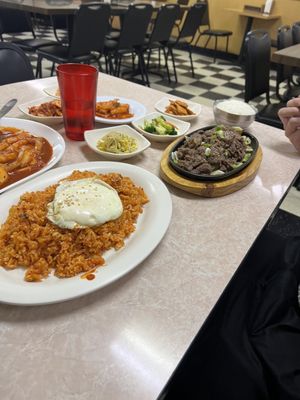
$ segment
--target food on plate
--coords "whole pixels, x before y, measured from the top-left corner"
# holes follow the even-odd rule
[[[0,188],[7,186],[41,169],[48,163],[52,156],[53,150],[51,145],[45,138],[32,136],[29,132],[13,127],[0,127]]]
[[[60,278],[70,277],[90,271],[96,267],[104,265],[105,261],[103,257],[106,250],[113,249],[118,250],[125,245],[124,240],[135,231],[135,225],[139,216],[143,211],[143,206],[149,201],[142,187],[137,186],[128,178],[116,173],[99,174],[88,171],[74,171],[69,177],[41,191],[26,193],[22,195],[18,203],[10,208],[9,215],[7,219],[0,229],[0,265],[9,270],[21,266],[25,268],[25,280],[30,282],[39,281],[47,277],[54,269],[54,274]],[[82,228],[76,226],[72,229],[62,228],[48,219],[48,212],[49,204],[53,203],[56,197],[57,207],[62,206],[57,203],[63,199],[68,200],[67,193],[71,193],[71,188],[76,186],[78,191],[80,186],[85,191],[82,180],[90,184],[99,180],[113,188],[117,193],[122,203],[123,211],[119,217],[95,226],[86,226]],[[80,198],[80,212],[83,217],[84,205],[87,204],[89,212],[97,211],[91,208],[91,199],[86,191],[86,201],[83,192]],[[64,197],[59,199],[59,194],[62,187],[66,190]],[[70,197],[70,215],[76,209],[71,207],[74,197]],[[92,194],[98,193],[97,188]]]
[[[228,127],[221,125],[207,130],[198,130],[185,138],[182,144],[171,154],[173,162],[184,170],[199,175],[208,175],[213,176],[218,175],[222,175],[239,167],[249,160],[253,152],[253,148],[251,145],[251,138],[243,133],[243,129],[236,127]]]
[[[188,104],[186,102],[179,100],[174,100],[176,101],[170,100],[169,99],[170,104],[165,108],[165,112],[170,114],[182,116],[189,115],[195,115],[195,113],[188,108]]]
[[[134,115],[130,112],[130,108],[129,104],[125,103],[120,103],[119,99],[115,99],[110,101],[98,102],[96,104],[96,116],[99,117],[109,119],[123,119],[132,118]]]
[[[138,146],[136,139],[130,136],[116,131],[112,131],[101,138],[97,143],[97,148],[102,151],[107,152],[118,154],[127,153],[131,153],[137,150]]]
[[[53,201],[48,204],[47,218],[52,222],[61,228],[73,229],[76,228],[83,228],[97,226],[109,221],[114,220],[120,217],[123,211],[122,203],[115,189],[100,179],[94,178],[87,178],[78,180],[62,182],[57,186]]]
[[[29,114],[40,117],[53,117],[62,116],[61,100],[53,100],[53,101],[45,102],[39,105],[37,105],[29,107],[28,112]]]
[[[167,121],[165,117],[161,116],[154,118],[151,120],[145,120],[143,126],[140,126],[140,128],[149,133],[161,135],[176,135],[178,134],[177,127],[173,124],[171,122]]]

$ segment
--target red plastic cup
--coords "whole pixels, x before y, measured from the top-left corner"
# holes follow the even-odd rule
[[[63,116],[66,135],[69,139],[81,141],[84,140],[84,131],[93,129],[95,125],[95,113],[98,73],[98,69],[93,66],[84,64],[61,64],[56,69],[60,92]]]

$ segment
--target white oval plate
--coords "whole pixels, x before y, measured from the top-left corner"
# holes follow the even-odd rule
[[[120,103],[122,103],[129,104],[130,108],[130,113],[134,115],[133,116],[132,118],[122,119],[109,119],[95,116],[95,120],[96,122],[100,122],[105,124],[116,125],[121,125],[130,123],[138,118],[139,118],[145,115],[146,111],[146,109],[144,105],[134,100],[117,96],[100,96],[102,97],[97,97],[97,102],[101,102],[108,101],[116,99],[119,99]]]
[[[52,99],[48,96],[25,103],[18,105],[19,110],[25,115],[32,120],[45,124],[51,124],[62,123],[63,121],[63,116],[55,116],[45,117],[47,116],[42,117],[33,115],[28,112],[29,108],[29,107],[36,106],[40,105],[40,104],[57,100],[58,99]]]
[[[97,270],[95,279],[91,281],[81,279],[80,275],[70,278],[60,279],[52,275],[38,283],[24,282],[24,270],[20,268],[8,271],[0,266],[0,302],[22,305],[38,305],[59,302],[85,295],[103,287],[119,279],[137,266],[152,252],[162,239],[169,225],[172,212],[172,204],[170,194],[161,180],[156,176],[144,169],[128,164],[113,162],[88,162],[60,167],[46,173],[42,176],[30,181],[15,189],[6,193],[1,196],[1,205],[0,224],[6,220],[10,207],[18,202],[21,195],[25,192],[42,190],[69,175],[75,170],[87,170],[99,173],[107,173],[114,172],[130,177],[136,185],[143,187],[150,201],[144,207],[144,211],[138,218],[136,230],[125,242],[125,246],[117,251],[111,250],[103,254],[107,265]]]
[[[161,113],[157,112],[152,113],[148,114],[141,118],[132,122],[133,127],[143,134],[146,137],[150,140],[160,142],[170,142],[186,134],[190,127],[190,123],[167,116],[166,116]],[[177,135],[161,135],[147,132],[141,128],[144,124],[145,120],[149,121],[163,115],[167,122],[169,121],[176,126],[178,131]]]
[[[4,192],[18,185],[43,173],[54,166],[61,158],[63,156],[65,149],[65,142],[62,136],[55,130],[47,126],[37,122],[24,119],[16,118],[0,118],[0,125],[3,126],[15,127],[23,129],[37,137],[42,137],[46,139],[51,145],[53,149],[53,154],[47,165],[38,171],[16,182],[15,182],[10,185],[0,189],[0,193]]]
[[[178,100],[180,99],[164,97],[155,104],[155,109],[165,115],[178,119],[185,121],[190,121],[198,117],[200,113],[202,108],[200,104],[186,100],[180,100],[187,104],[189,109],[195,114],[191,115],[175,115],[165,112],[166,107],[170,104],[169,100]]]
[[[56,98],[60,98],[60,95],[58,95],[58,91],[59,89],[58,85],[54,85],[56,86],[47,87],[42,90],[48,95]]]
[[[104,158],[117,161],[124,160],[135,156],[141,153],[147,149],[151,144],[146,138],[128,125],[119,125],[112,127],[85,131],[84,136],[85,140],[90,148],[100,155]],[[104,136],[112,132],[118,132],[129,136],[135,139],[137,143],[138,149],[130,153],[113,153],[100,150],[97,147],[97,142]]]

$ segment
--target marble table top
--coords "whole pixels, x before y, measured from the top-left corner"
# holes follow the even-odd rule
[[[201,198],[169,186],[173,207],[172,220],[166,235],[151,255],[129,274],[100,290],[77,299],[51,305],[25,307],[0,304],[0,351],[1,357],[0,384],[0,398],[12,400],[65,400],[69,399],[84,400],[97,399],[106,400],[153,400],[157,397],[263,226],[299,169],[299,155],[285,137],[283,131],[254,122],[248,130],[258,138],[263,151],[263,160],[255,179],[244,188],[230,195],[213,199]],[[131,98],[144,104],[149,112],[154,111],[154,104],[165,95],[161,92],[100,73],[98,95],[111,95]],[[57,84],[54,77],[9,85],[0,87],[0,106],[15,96],[19,104],[44,96],[43,88]],[[81,162],[102,160],[83,142],[74,142],[65,138],[62,124],[56,127],[66,141],[66,151],[58,166]],[[159,176],[159,163],[166,144],[153,143],[145,153],[127,161]],[[212,109],[203,106],[200,116],[192,122],[191,130],[215,123]],[[7,116],[23,117],[16,106]]]

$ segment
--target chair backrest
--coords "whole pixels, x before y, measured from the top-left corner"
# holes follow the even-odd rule
[[[247,102],[260,95],[266,93],[267,99],[269,102],[269,85],[270,63],[271,41],[269,34],[263,30],[249,31],[245,39],[245,101]]]
[[[192,41],[198,29],[202,24],[203,26],[202,20],[205,14],[207,8],[207,4],[205,3],[196,3],[191,7],[187,13],[178,37],[178,40],[182,38],[191,37],[191,41]]]
[[[142,46],[144,42],[148,27],[153,11],[153,7],[149,4],[131,4],[125,14],[123,19],[122,26],[118,43],[118,49],[131,49],[135,47]]]
[[[0,18],[1,30],[2,30],[1,34],[6,33],[31,32],[35,38],[35,35],[31,19],[30,13],[18,10],[15,10],[7,8],[1,7],[0,10]]]
[[[150,38],[150,44],[156,42],[167,42],[171,35],[174,25],[180,14],[180,6],[177,4],[166,4],[161,7],[158,12],[155,20],[153,29]]]
[[[277,49],[280,50],[282,49],[293,45],[293,35],[292,30],[289,25],[284,25],[280,27],[279,26],[277,33]],[[292,78],[293,72],[293,67],[281,64],[277,64],[277,75],[276,79],[277,83],[278,84],[288,79]]]
[[[71,57],[87,54],[92,51],[102,52],[104,47],[105,35],[107,34],[109,27],[109,20],[111,12],[110,5],[108,4],[100,4],[89,4],[81,5],[78,11],[75,15],[72,38],[69,48],[69,53]]]
[[[294,23],[292,27],[293,39],[293,43],[296,44],[300,43],[300,21],[298,21]]]
[[[10,43],[4,42],[0,42],[0,85],[35,79],[33,72],[29,59],[22,49],[15,45]]]
[[[209,6],[207,0],[197,0],[196,3],[205,4],[207,5],[206,10],[202,19],[202,21],[201,25],[208,26],[210,27],[209,16]]]

